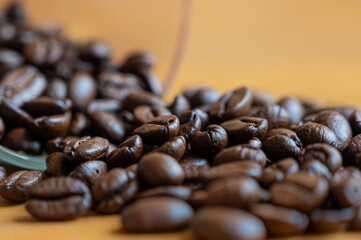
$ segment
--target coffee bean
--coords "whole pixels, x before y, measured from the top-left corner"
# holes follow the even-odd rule
[[[55,176],[64,176],[68,174],[71,170],[71,166],[70,165],[66,160],[63,153],[61,152],[56,152],[49,154],[46,159],[46,171],[52,175]]]
[[[206,111],[206,110],[199,108],[195,108],[191,111],[194,111],[197,116],[201,119],[201,129],[199,130],[202,130],[206,128],[208,124],[209,120],[209,117],[207,112]]]
[[[145,86],[145,90],[150,92],[156,96],[160,96],[163,94],[163,90],[161,82],[159,78],[154,74],[150,71],[143,71],[143,72],[136,74],[140,79],[144,85]]]
[[[143,52],[135,52],[127,56],[121,67],[121,71],[123,72],[132,73],[140,73],[148,71],[152,68],[155,63],[155,58],[151,53]]]
[[[92,138],[84,138],[72,142],[65,147],[64,150],[65,157],[70,164],[76,165],[91,160],[96,160],[103,159],[108,149],[109,142],[106,139],[98,137],[94,137]]]
[[[238,239],[250,239],[255,240],[262,239],[266,239],[266,228],[260,219],[246,211],[235,208],[216,206],[208,206],[210,207],[205,207],[197,211],[192,222],[192,228],[197,239],[218,240],[219,239],[229,240]]]
[[[137,162],[141,156],[143,149],[143,145],[142,138],[137,135],[135,135],[130,137],[122,143],[115,149],[113,151],[106,160],[107,163],[112,167],[127,167]]]
[[[4,180],[5,179],[7,175],[6,174],[6,169],[4,167],[0,166],[0,182]]]
[[[165,105],[163,101],[158,97],[148,92],[142,91],[135,91],[131,92],[124,98],[123,105],[126,110],[133,110],[135,107],[143,105],[164,107]]]
[[[69,175],[70,176],[78,179],[82,181],[88,185],[90,187],[94,185],[99,179],[107,173],[108,169],[107,165],[106,163],[102,161],[98,161],[94,160],[95,161],[90,161],[84,162],[77,166]]]
[[[69,129],[69,133],[76,136],[81,136],[84,131],[90,124],[88,120],[84,114],[79,112],[77,112],[72,115],[72,119],[70,123]]]
[[[13,22],[17,23],[20,25],[27,21],[27,17],[26,12],[22,3],[14,1],[15,2],[11,2],[5,9],[5,13],[8,19]]]
[[[361,111],[359,110],[355,110],[352,114],[349,121],[353,131],[353,134],[356,135],[361,133]]]
[[[263,203],[259,203],[251,205],[250,211],[262,220],[266,227],[268,236],[277,237],[283,237],[300,234],[304,233],[307,229],[309,221],[307,215],[303,213],[293,209],[286,208]]]
[[[356,161],[356,154],[360,153],[361,151],[361,134],[359,134],[354,137],[351,140],[343,152],[343,156],[346,164],[350,165],[350,164],[358,166],[361,166],[359,162]]]
[[[36,118],[30,126],[30,130],[40,136],[42,136],[48,138],[53,138],[59,136],[63,136],[67,134],[68,133],[71,119],[71,113],[69,112],[65,112],[67,113],[62,114],[47,116]]]
[[[174,100],[168,107],[169,109],[174,115],[179,116],[184,113],[190,110],[191,108],[191,106],[187,98],[182,95],[177,95],[174,99]]]
[[[9,126],[26,126],[30,124],[33,120],[33,118],[26,112],[19,108],[15,105],[11,103],[8,99],[0,97],[0,115],[3,119],[4,120],[6,125]]]
[[[112,53],[112,47],[110,46],[106,43],[98,41],[89,41],[80,47],[80,57],[86,60],[98,62],[96,61],[102,61],[107,60],[111,57]]]
[[[48,115],[53,115],[65,113],[67,111],[71,110],[72,104],[71,100],[69,99],[61,99],[63,100],[57,99],[59,100],[46,97],[40,97],[27,102],[23,105],[23,109],[32,115],[32,116],[37,117]]]
[[[11,201],[17,202],[21,202],[25,201],[29,198],[30,194],[30,189],[35,185],[43,180],[42,172],[38,171],[30,171],[22,170],[13,173],[6,178],[0,182],[0,195],[4,198]]]
[[[360,207],[356,209],[356,212],[354,217],[350,224],[350,228],[351,230],[360,231],[361,229],[361,209]]]
[[[105,112],[117,112],[121,110],[122,106],[119,100],[115,99],[111,99],[105,98],[103,99],[95,99],[90,102],[87,106],[86,111],[89,112],[94,112],[98,111]]]
[[[297,136],[301,139],[304,145],[308,145],[316,143],[326,143],[332,146],[337,147],[338,143],[337,137],[336,136],[331,129],[321,124],[315,123],[307,123],[300,126],[296,129]]]
[[[5,48],[1,48],[0,51],[0,71],[1,75],[3,75],[9,71],[16,68],[21,66],[23,64],[24,60],[22,56],[18,53],[17,52],[10,49]]]
[[[252,103],[252,94],[250,89],[243,87],[227,93],[223,96],[216,102],[212,104],[209,112],[211,117],[217,120],[227,120],[235,118],[241,116],[245,115],[249,110]]]
[[[184,173],[182,168],[176,160],[172,156],[162,153],[150,153],[141,158],[139,162],[138,169],[138,174],[140,178],[146,185],[154,187],[154,186],[171,185],[177,185],[182,183],[184,179]]]
[[[186,142],[184,137],[182,136],[178,136],[169,140],[163,144],[159,147],[152,151],[153,152],[158,152],[167,154],[173,157],[177,160],[181,159],[185,151],[186,147]]]
[[[75,141],[79,139],[78,137],[70,136],[66,136],[64,137],[59,137],[51,139],[46,142],[44,147],[48,154],[49,153],[57,152],[61,152],[64,150],[65,146],[69,144],[70,142]]]
[[[159,116],[172,115],[170,111],[167,108],[158,106],[151,106],[141,105],[134,108],[133,113],[137,124],[140,125],[144,124],[146,122],[150,121],[154,118]]]
[[[268,127],[269,129],[276,128],[286,128],[289,124],[289,117],[288,113],[285,109],[278,105],[274,105],[267,107],[263,107],[259,109],[253,114],[250,114],[253,116],[267,119],[268,123]]]
[[[119,212],[121,208],[134,198],[139,188],[137,182],[130,179],[127,173],[124,169],[118,168],[114,168],[94,183],[94,184],[91,190],[94,203],[94,208],[98,211],[105,213],[114,213]]]
[[[173,231],[185,228],[189,224],[193,214],[192,208],[185,202],[176,198],[164,197],[152,197],[138,200],[124,209],[122,212],[122,226],[125,231],[132,232],[164,232]]]
[[[268,92],[262,91],[253,91],[252,94],[253,95],[252,106],[268,107],[273,105],[276,103],[274,95]]]
[[[275,167],[281,170],[285,175],[286,176],[290,175],[298,171],[299,171],[299,166],[296,160],[292,158],[286,158],[279,160],[276,164],[275,162]]]
[[[317,232],[329,232],[341,230],[345,229],[345,228],[352,220],[355,215],[355,209],[351,208],[344,208],[342,209],[317,209],[312,212],[310,216],[311,226],[312,229]]]
[[[262,175],[260,179],[259,180],[260,185],[265,188],[269,188],[273,183],[282,181],[284,179],[285,175],[282,171],[275,167],[272,167],[275,165],[270,165],[272,166],[263,169]]]
[[[132,180],[136,180],[138,176],[137,177],[138,173],[137,175],[138,169],[138,164],[133,164],[125,168],[125,170],[127,173],[129,179]]]
[[[154,145],[155,144],[161,144],[170,139],[174,137],[178,134],[180,124],[178,118],[172,114],[168,116],[160,116],[156,117],[137,128],[133,131],[133,135],[139,135],[145,143]]]
[[[183,94],[189,101],[192,107],[192,108],[196,108],[200,106],[206,105],[210,105],[217,101],[220,97],[221,96],[218,90],[212,88],[208,86],[203,86],[199,85],[197,86],[193,86],[187,89],[183,92]]]
[[[226,145],[228,141],[228,137],[226,132],[223,128],[218,125],[209,125],[204,132],[199,131],[195,133],[192,137],[190,141],[192,150],[195,154],[206,155],[211,155],[215,154],[223,149]]]
[[[26,208],[29,213],[36,218],[43,220],[66,220],[75,218],[86,214],[89,210],[92,202],[90,192],[87,186],[79,180],[69,177],[57,177],[47,179],[42,182],[35,185],[31,190],[31,197],[26,204]]]
[[[2,143],[4,146],[16,151],[22,151],[33,154],[40,154],[41,152],[41,142],[32,136],[32,135],[27,129],[23,128],[15,128],[11,130],[3,137]]]
[[[180,126],[179,130],[178,135],[182,136],[187,140],[185,141],[189,141],[194,134],[194,133],[201,130],[201,127],[202,123],[200,118],[196,113],[195,111],[186,111],[179,116]]]
[[[5,124],[2,118],[0,116],[0,140],[1,140],[5,132]]]
[[[58,78],[54,78],[50,80],[47,87],[45,91],[45,95],[53,99],[65,99],[67,96],[67,84],[62,79]]]
[[[332,177],[332,174],[327,166],[322,162],[318,160],[309,160],[302,164],[302,170],[307,172],[313,175],[324,177],[326,179],[330,182]]]
[[[68,84],[68,94],[67,92],[68,97],[72,100],[74,110],[79,111],[85,110],[87,106],[96,96],[96,85],[95,81],[92,76],[85,72],[77,72],[69,79]]]
[[[146,190],[145,190],[137,194],[136,198],[138,199],[142,198],[157,197],[170,197],[177,198],[183,200],[187,200],[191,197],[192,192],[191,188],[183,186],[161,186],[159,187],[154,188]]]
[[[179,162],[181,166],[183,169],[185,176],[185,180],[195,180],[199,179],[199,177],[202,171],[207,169],[209,168],[209,164],[207,160],[205,159],[192,156],[191,157],[185,158],[180,160]]]
[[[51,65],[55,64],[59,61],[63,54],[64,50],[63,46],[60,41],[54,38],[39,38],[24,47],[23,52],[24,55],[26,60],[32,64],[38,66]]]
[[[278,105],[283,108],[288,112],[289,118],[289,124],[295,124],[301,121],[305,113],[305,110],[303,106],[302,102],[295,98],[290,97],[287,97],[283,98],[278,101]]]
[[[248,160],[253,161],[259,164],[263,167],[266,165],[267,158],[265,154],[261,149],[240,145],[237,145],[232,147],[224,149],[215,156],[213,161],[214,165],[225,164],[223,163],[239,161],[244,161]]]
[[[271,200],[274,204],[295,209],[306,212],[314,210],[318,206],[323,203],[327,196],[329,191],[329,185],[326,179],[318,176],[313,176],[306,172],[297,172],[287,177],[286,177],[284,181],[275,183],[270,187]]]

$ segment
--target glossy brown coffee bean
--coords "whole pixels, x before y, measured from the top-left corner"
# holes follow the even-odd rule
[[[119,100],[115,99],[111,99],[104,98],[100,99],[95,99],[90,102],[87,106],[86,111],[89,112],[94,112],[98,111],[105,112],[117,112],[121,110],[122,108],[122,106]]]
[[[226,132],[223,128],[218,125],[209,125],[204,132],[201,131],[195,132],[190,141],[192,152],[196,154],[203,155],[213,155],[217,153],[223,149],[226,145],[228,141],[228,137]]]
[[[77,112],[73,114],[72,117],[69,128],[69,133],[76,136],[81,136],[83,132],[90,124],[87,118],[83,113]]]
[[[285,177],[283,172],[280,170],[271,166],[270,167],[264,168],[262,174],[261,178],[259,179],[259,183],[262,187],[267,188],[269,188],[273,183],[282,181],[284,178]]]
[[[47,87],[45,91],[45,95],[53,99],[65,99],[67,96],[67,85],[65,81],[59,78],[54,78],[50,80]]]
[[[102,61],[106,60],[110,58],[112,54],[112,47],[108,44],[104,42],[96,41],[88,41],[80,47],[79,54],[80,52],[80,57],[86,60],[91,61]]]
[[[66,220],[75,218],[86,214],[89,210],[92,202],[90,192],[87,186],[79,180],[69,177],[58,177],[47,179],[33,187],[30,192],[31,196],[26,205],[26,208],[29,213],[36,218],[43,220]]]
[[[140,80],[145,90],[157,96],[161,96],[163,94],[163,90],[161,82],[159,78],[154,74],[150,71],[141,71],[143,72],[136,73],[137,76]]]
[[[275,183],[270,187],[271,200],[274,204],[295,209],[306,212],[311,211],[318,207],[321,203],[322,204],[327,197],[329,190],[329,185],[327,180],[321,177],[312,175],[306,172],[297,172],[287,177],[286,177],[284,181]]]
[[[242,116],[246,114],[250,108],[252,103],[252,95],[251,90],[245,87],[243,87],[227,93],[223,96],[216,102],[212,104],[209,112],[211,117],[217,120],[227,120]]]
[[[263,167],[266,165],[267,158],[265,154],[261,149],[240,145],[237,145],[232,147],[224,149],[215,156],[213,161],[214,165],[224,164],[224,163],[248,160],[253,161],[259,164]]]
[[[209,116],[206,110],[201,108],[196,108],[191,111],[193,111],[198,115],[201,120],[201,130],[205,129],[207,127],[209,120]]]
[[[192,228],[197,239],[218,240],[220,239],[225,240],[246,239],[253,240],[266,239],[266,228],[260,219],[253,215],[241,209],[219,206],[207,206],[197,211],[192,222]]]
[[[182,183],[184,179],[184,173],[182,168],[176,160],[172,156],[162,153],[150,153],[141,158],[139,162],[138,169],[138,174],[140,178],[146,185],[154,187],[154,186],[171,185],[178,185]]]
[[[343,152],[343,156],[346,164],[351,165],[361,166],[360,162],[356,160],[356,154],[361,153],[361,134],[359,134],[354,137],[351,140]]]
[[[187,200],[191,197],[192,191],[190,187],[182,186],[159,186],[161,187],[152,188],[138,193],[136,197],[138,199],[142,198],[157,197],[170,197],[177,198],[183,200]]]
[[[341,209],[317,209],[312,212],[310,216],[311,228],[316,232],[331,232],[340,230],[344,230],[350,222],[351,222],[355,215],[355,209],[351,208],[345,208]]]
[[[215,89],[208,86],[206,86],[197,85],[189,88],[184,91],[183,94],[189,101],[192,107],[193,108],[194,108],[205,105],[210,105],[217,101],[220,97],[221,96],[218,90]]]
[[[31,66],[24,66],[13,70],[9,72],[1,78],[0,83],[0,95],[9,99],[17,106],[22,106],[24,103],[34,99],[41,95],[46,88],[47,84],[45,77],[35,68]]]
[[[185,228],[190,222],[193,215],[193,209],[185,202],[176,198],[164,197],[153,197],[138,200],[125,208],[122,212],[122,226],[125,231],[130,232],[165,232],[179,230]]]
[[[84,162],[76,167],[69,175],[70,176],[78,179],[82,181],[88,185],[90,187],[94,185],[100,178],[106,174],[108,170],[108,166],[105,162],[101,161],[93,160],[95,161],[90,161]]]
[[[350,224],[350,229],[356,231],[360,231],[361,229],[361,207],[360,207],[356,209],[356,212],[354,217]]]
[[[159,116],[172,115],[172,114],[167,108],[159,106],[153,106],[141,105],[134,108],[133,113],[135,118],[135,122],[139,125],[141,125],[145,123],[146,122],[150,121],[154,118]]]
[[[65,113],[67,111],[71,110],[72,104],[71,100],[69,99],[54,99],[46,97],[40,97],[27,102],[23,105],[23,109],[32,115],[32,116],[37,117],[48,115],[53,115]]]
[[[14,173],[8,176],[7,178],[0,182],[0,195],[4,198],[11,201],[17,202],[21,202],[25,201],[29,198],[30,194],[30,189],[35,185],[43,180],[43,174],[39,171],[32,171],[22,170]]]
[[[71,166],[70,165],[66,160],[63,153],[61,152],[54,152],[50,154],[49,154],[46,159],[46,171],[52,175],[55,176],[63,176],[68,175],[71,170]]]
[[[138,168],[138,164],[133,164],[125,168],[125,170],[127,173],[129,179],[132,180],[136,180],[138,176],[137,177],[138,173],[137,175]]]
[[[261,91],[257,90],[252,92],[253,94],[252,106],[267,107],[274,105],[276,102],[276,97],[271,93],[265,91]]]
[[[2,75],[11,70],[15,68],[19,67],[23,64],[24,60],[22,56],[18,53],[17,52],[10,49],[5,48],[1,48],[0,51],[0,71],[1,75]]]
[[[196,132],[201,130],[202,122],[200,118],[196,113],[195,111],[186,111],[179,116],[180,126],[179,130],[178,135],[182,136],[187,140],[185,141],[189,141],[191,138]]]
[[[302,144],[300,140],[295,134],[294,136],[276,135],[268,138],[264,141],[263,146],[263,150],[264,150],[266,154],[270,159],[277,160],[289,157],[297,158],[302,149]]]
[[[322,162],[318,160],[309,160],[302,164],[302,168],[301,166],[302,171],[305,171],[313,175],[324,177],[326,179],[330,182],[332,178],[332,174],[328,167]]]
[[[165,105],[164,103],[159,97],[148,92],[142,91],[133,91],[128,94],[125,98],[123,102],[124,109],[132,111],[135,107],[143,105],[154,106],[159,106],[164,107]]]
[[[353,134],[356,135],[361,133],[361,111],[359,110],[355,110],[350,117],[350,119],[349,121],[353,131]]]
[[[299,171],[299,167],[298,163],[295,159],[291,158],[280,159],[276,164],[275,162],[275,167],[283,172],[285,175],[286,176],[290,175],[298,171]]]
[[[94,183],[92,190],[92,195],[94,203],[94,208],[98,211],[105,213],[114,213],[119,212],[121,208],[134,198],[138,190],[138,183],[135,181],[130,179],[127,173],[124,169],[118,168],[114,168]]]
[[[262,220],[265,225],[267,231],[268,237],[283,237],[300,234],[304,233],[307,229],[309,221],[307,215],[303,213],[293,209],[281,207],[269,204],[260,203],[251,205],[250,211]]]
[[[168,106],[168,109],[175,115],[179,117],[182,114],[190,110],[191,108],[191,106],[187,98],[182,95],[177,95],[174,99],[172,103]]]
[[[90,120],[92,126],[95,132],[99,134],[101,136],[108,139],[111,142],[115,144],[120,144],[124,139],[127,133],[124,125],[121,120],[120,120],[114,115],[110,113],[97,111],[93,112],[87,113]]]
[[[55,38],[37,38],[36,40],[29,44],[24,47],[23,52],[25,59],[30,63],[38,66],[51,65],[57,63],[60,59],[61,58],[64,51],[64,48],[60,41]]]
[[[288,113],[289,117],[289,124],[295,124],[301,121],[305,113],[305,110],[303,105],[302,102],[295,98],[291,97],[287,97],[280,99],[277,104],[281,107],[285,109]]]
[[[66,137],[61,136],[61,137],[54,138],[49,140],[45,143],[44,147],[47,153],[60,152],[61,152],[64,150],[65,146],[69,144],[71,142],[79,139],[78,137],[72,136],[64,136]]]
[[[302,142],[305,146],[308,145],[316,143],[325,143],[335,147],[337,147],[338,143],[338,141],[336,136],[330,128],[329,128],[324,125],[316,123],[307,123],[300,126],[296,129],[297,136],[302,140]]]
[[[68,97],[72,100],[74,110],[79,111],[85,110],[87,105],[96,97],[96,83],[92,76],[87,73],[83,72],[77,72],[69,79],[68,84],[68,94],[67,92]]]
[[[205,159],[192,156],[191,157],[185,158],[180,160],[179,162],[185,174],[185,180],[194,180],[198,179],[202,171],[203,171],[209,168],[210,167],[208,161]]]
[[[143,142],[140,136],[136,135],[130,137],[122,143],[115,149],[112,152],[107,158],[106,161],[110,167],[122,167],[124,168],[138,162],[139,158],[140,158],[143,151]]]
[[[167,154],[173,157],[177,160],[181,159],[186,149],[186,142],[184,137],[182,136],[178,136],[169,140],[163,144],[159,147],[152,151],[153,152],[158,152]]]
[[[174,137],[178,134],[180,124],[178,118],[172,114],[168,116],[160,116],[156,117],[137,128],[133,131],[133,135],[139,135],[145,143],[154,145],[155,144],[161,144]]]
[[[40,136],[42,136],[48,138],[53,138],[59,136],[63,136],[67,134],[69,130],[71,118],[71,113],[69,112],[65,112],[67,113],[62,114],[47,116],[36,118],[30,126],[31,131]]]
[[[26,126],[30,124],[33,120],[33,118],[26,112],[15,105],[7,99],[2,97],[0,97],[0,115],[4,121],[7,126]]]
[[[341,151],[344,150],[350,141],[352,136],[352,131],[349,123],[346,118],[339,113],[335,111],[322,111],[315,116],[314,122],[317,123],[321,124],[326,126],[332,130],[336,136],[338,140],[337,149]]]
[[[151,53],[145,52],[135,52],[130,54],[129,54],[123,63],[121,67],[121,71],[123,72],[136,73],[140,73],[145,71],[149,71],[153,66],[155,63],[155,58]]]
[[[95,160],[104,159],[107,151],[109,143],[106,139],[98,137],[91,138],[83,138],[79,140],[74,141],[67,145],[64,149],[64,153],[65,157],[70,164],[77,165],[84,162],[91,160]]]
[[[23,128],[15,128],[11,130],[3,137],[2,143],[4,146],[16,151],[22,151],[33,154],[40,154],[41,152],[41,142],[32,136],[32,135],[27,129]]]
[[[255,113],[251,114],[253,116],[262,118],[267,119],[268,123],[268,127],[269,129],[278,128],[284,128],[288,126],[289,124],[289,116],[287,111],[283,108],[278,105],[275,105],[267,107],[263,107],[257,110],[256,111]]]

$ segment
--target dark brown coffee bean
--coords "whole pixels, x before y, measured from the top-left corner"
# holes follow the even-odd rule
[[[24,6],[21,2],[19,2],[15,1],[10,3],[6,6],[5,11],[6,17],[11,21],[20,25],[21,25],[27,21],[27,15]]]
[[[204,132],[199,131],[195,133],[192,137],[190,141],[192,152],[196,154],[205,155],[213,155],[217,153],[223,149],[226,145],[228,141],[228,137],[226,132],[223,128],[218,125],[209,125]]]
[[[193,215],[193,209],[185,202],[176,198],[164,197],[153,197],[138,200],[125,208],[122,212],[122,226],[125,231],[132,232],[162,232],[173,231],[185,228],[190,222]]]
[[[307,123],[300,126],[296,129],[297,136],[301,139],[304,145],[308,145],[316,143],[326,143],[332,146],[337,147],[338,143],[337,137],[336,136],[331,129],[327,127],[324,125],[316,123]]]
[[[2,118],[0,116],[0,140],[1,140],[5,132],[5,124]]]
[[[60,41],[54,38],[39,38],[37,39],[31,43],[25,46],[23,50],[23,54],[26,60],[30,63],[39,66],[56,64],[60,59],[61,58],[64,51],[63,45],[62,45]]]
[[[353,131],[353,134],[356,135],[361,133],[361,111],[359,110],[355,110],[352,114],[349,121]]]
[[[151,186],[174,185],[178,185],[182,183],[184,179],[184,173],[182,168],[176,160],[172,156],[162,153],[150,153],[141,158],[139,162],[138,169],[138,174],[140,178],[146,185]]]
[[[173,157],[177,160],[181,159],[185,151],[186,147],[186,142],[184,137],[182,136],[178,136],[169,140],[163,144],[159,147],[152,151],[153,152],[158,152],[167,154]]]
[[[70,176],[79,179],[85,183],[90,187],[94,185],[99,179],[107,173],[108,169],[107,165],[106,163],[102,161],[98,161],[94,160],[95,161],[90,161],[84,162],[76,167],[69,175]]]
[[[258,184],[255,180],[249,177],[233,177],[231,178],[227,178],[214,181],[207,186],[207,190],[209,194],[208,198],[207,203],[213,205],[225,205],[237,207],[246,207],[253,203],[261,201],[262,195],[262,190]]]
[[[286,158],[279,160],[276,164],[275,162],[275,167],[282,171],[285,175],[286,176],[290,175],[298,171],[299,171],[299,166],[296,160],[292,158]]]
[[[71,113],[69,112],[65,112],[67,113],[61,114],[41,117],[34,119],[33,123],[30,126],[30,130],[38,135],[48,138],[51,138],[59,136],[63,136],[67,134],[69,129],[71,118]]]
[[[23,64],[24,60],[22,56],[18,53],[17,52],[10,49],[4,48],[0,48],[0,71],[1,75],[3,75],[7,72],[11,70],[21,66]]]
[[[142,138],[137,135],[135,135],[130,137],[122,143],[115,149],[113,151],[106,160],[110,167],[127,167],[137,162],[141,156],[141,155],[143,151],[143,145]]]
[[[312,212],[310,216],[311,226],[312,229],[317,232],[331,232],[333,231],[344,230],[346,227],[352,220],[355,215],[355,209],[351,208],[344,208],[342,209],[317,209]]]
[[[284,179],[285,175],[282,171],[275,167],[272,167],[275,165],[270,165],[272,166],[263,169],[262,175],[260,179],[259,180],[260,185],[265,188],[269,188],[273,183],[282,181]]]
[[[30,171],[22,170],[9,175],[7,178],[0,182],[0,195],[4,198],[11,201],[17,202],[21,202],[25,201],[29,198],[30,194],[30,189],[35,185],[43,180],[43,174],[39,171]]]
[[[331,192],[332,198],[336,203],[339,207],[346,208],[350,207],[359,206],[361,202],[361,184],[360,186],[361,178],[361,174],[360,170],[354,167],[348,167],[339,170],[335,173],[332,179],[331,184]]]
[[[241,117],[235,120],[231,120],[221,123],[221,127],[223,127],[226,131],[230,142],[237,144],[243,143],[247,142],[254,137],[261,139],[263,139],[268,129],[268,123],[266,119],[259,118],[253,117]]]
[[[24,66],[13,70],[4,75],[0,81],[0,88],[1,96],[5,97],[11,100],[14,105],[18,106],[22,106],[24,103],[34,99],[41,95],[44,91],[47,85],[45,77],[35,68],[31,66]]]
[[[40,97],[27,102],[23,105],[23,109],[35,117],[39,117],[47,115],[53,115],[65,113],[67,111],[71,110],[72,104],[71,100],[69,99],[53,99],[46,97]]]
[[[303,106],[302,102],[295,98],[290,97],[287,97],[283,98],[278,101],[278,105],[283,108],[288,112],[289,118],[289,124],[295,124],[301,121],[305,113],[305,110]]]
[[[118,168],[114,168],[94,183],[92,190],[92,195],[95,209],[101,212],[106,213],[114,213],[119,212],[121,208],[134,198],[137,192],[139,187],[137,182],[129,178],[127,173],[124,169]]]
[[[260,148],[258,149],[262,148],[262,142],[257,138],[254,137],[250,139],[246,145],[247,146],[253,148]]]
[[[5,122],[7,126],[26,126],[30,124],[33,120],[33,118],[26,112],[19,108],[13,104],[8,100],[4,98],[0,97],[0,115],[3,119]]]
[[[140,73],[148,71],[152,68],[155,63],[155,58],[151,53],[145,52],[135,52],[129,55],[128,55],[121,67],[121,71],[123,72],[134,73]]]
[[[172,114],[168,116],[160,116],[156,117],[137,128],[133,131],[133,135],[139,135],[145,143],[154,145],[155,144],[161,144],[174,137],[178,134],[180,124],[178,118]]]
[[[85,110],[87,105],[96,97],[96,83],[92,76],[85,72],[77,72],[69,79],[68,84],[68,94],[67,92],[68,97],[72,100],[74,110],[79,111]]]
[[[125,168],[125,172],[126,171],[128,176],[130,180],[136,180],[137,178],[138,164],[133,164]]]
[[[283,108],[278,105],[274,105],[267,107],[263,107],[256,111],[255,113],[251,114],[253,116],[267,119],[268,123],[268,127],[269,129],[278,128],[286,128],[289,124],[289,116],[287,111]]]
[[[66,160],[63,153],[61,152],[56,152],[49,154],[46,159],[46,171],[52,175],[55,176],[63,176],[68,175],[71,170],[71,166],[70,165]]]
[[[196,115],[197,114],[201,120],[201,129],[199,130],[202,130],[206,128],[208,124],[209,120],[209,117],[207,112],[206,111],[206,110],[200,108],[196,108],[191,111],[194,111]]]
[[[150,92],[157,96],[161,96],[163,94],[163,90],[161,82],[159,78],[150,71],[143,71],[143,72],[136,74],[140,79],[144,85],[145,86],[145,90]]]
[[[318,144],[313,144],[306,147],[304,151],[299,157],[299,161],[301,165],[305,164],[307,161],[316,160],[320,161],[321,162],[327,166],[329,170],[333,173],[339,169],[342,165],[343,162],[342,157],[339,151],[335,148],[327,144],[317,143]]]
[[[157,197],[170,197],[177,198],[183,200],[187,200],[191,197],[192,191],[190,187],[182,186],[161,186],[155,188],[149,189],[141,192],[137,194],[136,198],[138,199],[142,198]]]
[[[196,113],[195,111],[186,111],[179,116],[180,126],[179,132],[178,135],[185,137],[186,141],[189,141],[194,134],[195,133],[201,130],[201,127],[202,123],[200,118]]]
[[[238,145],[231,147],[223,150],[216,155],[213,160],[214,165],[216,165],[223,164],[228,162],[243,161],[248,160],[253,161],[259,164],[263,167],[266,165],[267,158],[264,152],[260,149],[253,148],[241,145]]]
[[[174,99],[172,103],[168,106],[169,110],[175,115],[179,117],[180,117],[180,115],[190,110],[191,108],[191,106],[187,98],[182,95],[177,95]]]
[[[329,181],[330,183],[332,176],[332,174],[327,166],[322,162],[318,160],[309,160],[302,164],[302,171],[305,171],[311,174],[311,175],[315,175],[323,177]]]
[[[64,153],[66,158],[68,162],[74,165],[77,165],[83,162],[91,160],[99,160],[104,158],[107,151],[109,143],[106,139],[98,137],[94,137],[92,138],[83,138],[79,140],[74,141],[67,145],[64,149]]]
[[[15,128],[11,130],[3,137],[2,143],[4,146],[16,151],[22,151],[33,154],[40,154],[41,152],[41,142],[33,137],[32,135],[27,129],[23,128]]]
[[[104,112],[94,111],[96,112],[92,112],[88,113],[89,118],[93,128],[95,132],[99,134],[101,136],[107,138],[111,142],[115,144],[120,144],[124,139],[126,135],[126,130],[124,124],[117,117],[110,113]]]
[[[297,172],[287,177],[286,177],[284,181],[275,183],[270,187],[271,200],[274,204],[295,209],[306,212],[311,211],[316,208],[323,203],[327,196],[329,191],[329,185],[327,180],[323,178],[318,176],[314,176],[306,172]]]
[[[197,239],[218,240],[220,239],[225,240],[246,239],[253,240],[266,239],[266,228],[260,219],[253,215],[241,209],[219,206],[208,206],[197,211],[192,222],[192,228]]]
[[[167,108],[158,106],[151,106],[141,105],[134,108],[133,113],[135,118],[136,124],[141,125],[153,119],[154,118],[159,116],[172,115],[170,111]]]
[[[246,114],[250,108],[252,103],[252,94],[250,89],[243,87],[227,93],[223,96],[216,102],[212,104],[209,112],[211,117],[217,120],[227,120],[242,116]]]
[[[110,59],[112,54],[112,47],[106,43],[105,42],[95,41],[89,41],[84,44],[85,45],[80,46],[80,57],[86,60],[91,61],[102,61]]]
[[[316,115],[314,122],[317,123],[321,124],[326,126],[332,130],[336,136],[338,140],[337,148],[341,151],[344,150],[350,141],[352,136],[352,131],[350,125],[345,117],[343,117],[340,113],[333,111],[322,111]]]
[[[252,204],[250,211],[262,220],[266,227],[268,236],[277,237],[283,237],[300,234],[304,233],[307,229],[309,221],[307,215],[303,213],[293,209],[285,208],[268,204],[261,203],[257,204]]]
[[[350,229],[356,231],[360,231],[361,229],[361,207],[360,207],[356,209],[356,212],[354,217],[351,223],[350,224]]]
[[[123,102],[123,105],[126,110],[130,110],[132,111],[135,107],[143,105],[164,107],[165,105],[163,101],[158,97],[148,92],[142,91],[133,91],[128,94],[125,98]]]
[[[276,99],[274,95],[268,92],[262,91],[253,91],[252,94],[253,95],[252,106],[268,107],[273,105],[276,103],[275,99]]]
[[[94,112],[98,111],[105,112],[117,112],[121,110],[122,106],[119,100],[115,99],[109,99],[105,98],[103,99],[95,99],[90,102],[87,106],[86,111],[89,112]]]
[[[45,95],[51,98],[56,99],[65,99],[67,96],[67,86],[64,80],[63,80],[59,78],[54,78],[50,80],[47,87],[45,91]]]
[[[57,152],[61,152],[64,150],[65,146],[69,144],[71,142],[79,139],[78,137],[72,136],[67,136],[63,137],[59,137],[51,139],[46,142],[44,147],[48,154],[49,153]]]
[[[88,120],[84,114],[79,112],[77,112],[73,114],[71,122],[69,128],[69,133],[73,135],[80,136],[81,136],[83,132],[90,124],[88,121]]]
[[[179,161],[180,164],[185,174],[185,180],[194,180],[198,179],[202,171],[203,171],[209,168],[209,164],[207,160],[206,159],[190,156],[192,157],[185,158]]]
[[[66,220],[75,218],[86,214],[89,210],[92,202],[90,192],[87,186],[79,180],[69,177],[57,177],[47,179],[42,182],[35,185],[31,190],[31,197],[28,201],[26,207],[27,211],[33,216],[42,220]]]
[[[354,137],[351,140],[343,152],[343,156],[346,164],[349,165],[355,165],[359,167],[361,167],[361,165],[359,161],[356,161],[356,154],[361,153],[361,134],[359,134]]]
[[[212,88],[208,86],[197,85],[189,88],[184,91],[183,94],[189,101],[192,107],[193,108],[194,108],[205,105],[210,105],[217,101],[220,97],[221,96],[218,90]]]

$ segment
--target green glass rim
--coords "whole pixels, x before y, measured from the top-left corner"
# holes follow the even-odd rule
[[[5,147],[0,145],[0,162],[10,165],[12,165],[21,168],[31,170],[38,170],[43,171],[46,169],[46,165],[45,160],[46,156],[45,155],[33,156],[20,153],[9,149]]]

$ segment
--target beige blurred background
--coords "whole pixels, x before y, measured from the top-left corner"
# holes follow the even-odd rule
[[[170,97],[191,83],[208,82],[223,91],[242,85],[247,85],[253,88],[268,90],[280,96],[294,94],[301,96],[317,98],[335,103],[361,106],[361,0],[274,0],[270,1],[252,0],[194,0],[189,38],[184,58],[175,82],[170,93]],[[156,54],[158,60],[156,71],[163,79],[168,71],[176,42],[176,37],[179,27],[182,0],[28,0],[24,0],[30,11],[33,22],[38,23],[46,20],[62,22],[68,34],[79,40],[95,37],[106,40],[115,46],[118,60],[128,52],[135,49],[148,49]],[[3,5],[8,1],[0,0],[0,4]]]

